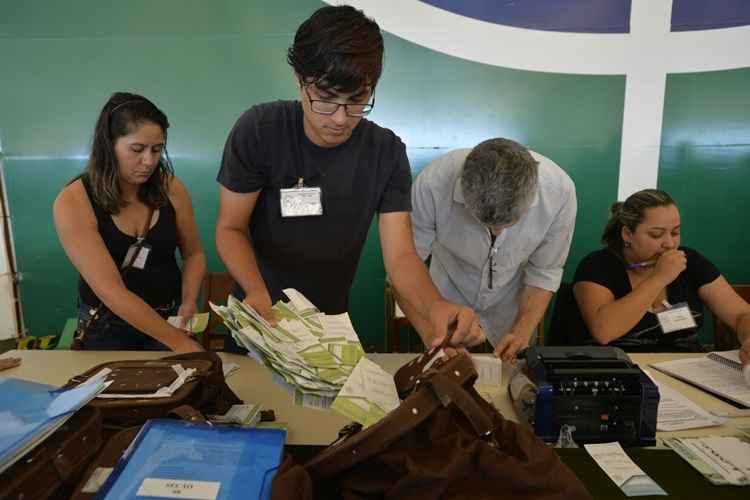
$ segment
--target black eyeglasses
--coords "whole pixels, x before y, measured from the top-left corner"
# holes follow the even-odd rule
[[[345,110],[346,115],[352,117],[362,117],[368,115],[373,109],[375,101],[374,94],[371,103],[362,104],[352,103],[340,103],[312,98],[306,85],[305,84],[304,89],[310,103],[311,109],[316,113],[324,115],[333,115],[338,111],[339,107],[343,106]]]

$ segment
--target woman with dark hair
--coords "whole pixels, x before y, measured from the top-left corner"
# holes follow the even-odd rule
[[[183,183],[175,176],[166,149],[168,118],[152,102],[139,95],[119,92],[112,95],[102,109],[96,124],[91,154],[85,171],[66,186],[54,201],[53,214],[58,235],[66,253],[80,274],[79,289],[79,331],[84,330],[82,349],[107,350],[156,350],[168,348],[176,352],[192,352],[203,350],[186,332],[167,323],[166,317],[176,314],[183,318],[183,323],[195,314],[197,297],[205,269],[205,257],[196,226],[190,197]],[[182,260],[182,272],[177,264],[174,251],[179,248]]]
[[[695,334],[702,323],[704,303],[722,321],[735,330],[742,344],[741,357],[745,364],[750,356],[750,307],[734,290],[711,262],[695,250],[680,246],[680,214],[675,202],[667,193],[652,188],[633,193],[623,202],[614,203],[610,209],[611,217],[603,233],[602,242],[608,247],[589,254],[578,266],[574,282],[574,294],[586,326],[597,343],[617,346],[632,351],[702,351]]]

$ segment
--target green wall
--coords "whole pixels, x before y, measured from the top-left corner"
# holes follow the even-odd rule
[[[709,257],[733,283],[750,283],[750,269],[747,258],[747,250],[750,246],[750,226],[747,207],[750,175],[750,68],[729,71],[673,75],[668,76],[659,171],[659,187],[671,193],[681,207],[683,244],[694,247]]]
[[[253,103],[296,96],[293,78],[284,56],[298,24],[323,3],[316,0],[135,1],[113,5],[90,1],[64,2],[40,1],[25,3],[0,0],[0,131],[18,267],[22,274],[21,296],[27,329],[34,336],[59,332],[66,318],[75,315],[76,275],[60,248],[51,220],[51,204],[60,188],[83,167],[97,113],[109,94],[119,89],[142,93],[156,102],[170,117],[169,148],[177,172],[191,191],[210,270],[222,270],[212,241],[218,201],[215,178],[225,137],[238,116]],[[493,135],[513,138],[558,162],[577,183],[579,212],[566,280],[584,254],[598,246],[598,236],[607,216],[607,207],[617,196],[625,76],[588,76],[527,72],[494,67],[450,57],[386,34],[385,71],[377,90],[377,106],[371,118],[402,136],[415,173],[436,157],[455,147],[469,147]],[[726,273],[731,281],[748,280],[741,258],[747,243],[748,223],[742,216],[742,181],[748,179],[750,97],[744,91],[750,83],[750,70],[697,75],[671,75],[668,82],[659,183],[680,200],[685,222],[686,243],[704,250]],[[383,265],[374,225],[360,263],[351,299],[353,320],[365,346],[383,345]]]
[[[747,250],[750,246],[750,222],[747,215],[748,185],[750,175],[750,68],[729,71],[668,75],[659,170],[659,187],[669,192],[680,204],[682,223],[682,241],[684,245],[698,249],[713,262],[732,284],[750,284],[750,267],[747,260]],[[707,343],[712,339],[713,319],[709,314],[700,337]]]

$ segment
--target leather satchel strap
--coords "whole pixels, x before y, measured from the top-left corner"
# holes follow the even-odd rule
[[[167,417],[176,417],[182,420],[193,423],[206,423],[206,420],[202,413],[197,410],[193,407],[189,405],[182,405],[172,409],[169,413]]]
[[[471,382],[477,378],[476,370],[468,354],[459,354],[445,362],[439,369],[441,374],[454,373],[455,380],[439,382],[437,386],[429,387],[425,380],[434,378],[438,372],[431,369],[424,373],[415,391],[394,410],[376,424],[324,450],[304,466],[314,480],[326,479],[360,463],[365,460],[382,452],[393,443],[417,427],[431,416],[443,403],[440,398],[440,394],[451,395],[453,400],[458,400],[464,407],[471,408],[458,393],[463,392],[470,397],[461,386]],[[480,436],[492,425],[477,415],[481,410],[475,402],[476,408],[469,410],[468,418]]]
[[[482,408],[477,403],[462,385],[457,382],[460,377],[460,373],[457,369],[452,372],[445,371],[437,373],[424,382],[434,391],[442,403],[446,406],[451,403],[455,404],[468,420],[479,437],[486,439],[493,437],[494,426],[492,420]]]
[[[457,318],[454,318],[448,326],[447,334],[440,345],[432,348],[425,353],[421,354],[406,364],[399,368],[394,376],[394,380],[398,394],[401,399],[405,399],[412,390],[414,389],[418,379],[422,373],[431,367],[438,367],[444,362],[442,359],[444,349],[449,346],[450,341],[457,327]]]
[[[148,206],[148,214],[144,225],[139,235],[136,235],[137,239],[135,246],[136,250],[131,253],[129,261],[124,264],[120,271],[120,276],[124,279],[132,268],[133,263],[140,252],[139,251],[145,243],[146,237],[150,229],[154,211],[154,207]],[[82,350],[88,333],[93,326],[97,323],[104,308],[104,303],[100,301],[99,305],[92,311],[84,326],[77,331],[75,336],[71,345],[71,350]]]

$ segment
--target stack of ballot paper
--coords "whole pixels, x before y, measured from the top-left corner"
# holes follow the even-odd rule
[[[64,390],[51,386],[13,378],[0,379],[0,474],[49,436],[76,412],[105,388],[106,384],[104,380],[100,379],[93,383],[80,386],[72,389]]]
[[[230,295],[226,306],[211,305],[212,309],[221,317],[238,344],[248,349],[249,355],[272,370],[275,381],[292,393],[296,404],[301,406],[324,409],[328,408],[360,359],[365,354],[347,313],[332,316],[323,314],[297,290],[287,289],[283,292],[290,298],[289,302],[278,301],[271,310],[278,325],[272,326],[253,309]]]
[[[669,438],[665,440],[665,444],[673,449],[684,459],[708,479],[712,483],[718,485],[727,485],[746,486],[750,485],[750,440],[743,437],[727,436],[706,436],[702,437]]]

